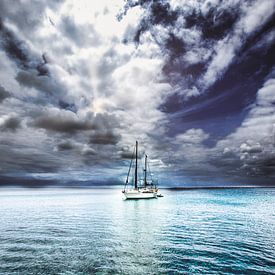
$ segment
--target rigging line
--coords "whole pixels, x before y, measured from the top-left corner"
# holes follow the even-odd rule
[[[150,176],[151,182],[153,180],[152,177],[151,171],[149,163],[149,161],[147,162],[148,170]]]
[[[155,185],[154,184],[154,182],[156,186],[156,184],[155,181],[154,181],[151,171],[149,163],[150,163],[148,160],[148,171],[150,176],[151,182],[151,186]]]
[[[131,169],[134,156],[135,150],[135,149],[134,147],[133,153],[131,159],[130,165],[128,171],[126,181],[124,186],[124,190],[125,190],[128,183],[129,176]]]

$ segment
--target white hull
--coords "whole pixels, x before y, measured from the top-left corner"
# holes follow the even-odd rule
[[[125,190],[125,192],[123,192],[126,199],[146,199],[157,198],[157,191],[152,191],[136,190]]]

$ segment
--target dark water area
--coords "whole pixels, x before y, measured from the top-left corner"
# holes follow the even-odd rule
[[[194,190],[176,191],[162,190],[163,198],[148,200],[124,201],[119,189],[41,189],[37,190],[27,189],[0,189],[0,274],[274,274],[275,260],[275,188],[248,189]]]

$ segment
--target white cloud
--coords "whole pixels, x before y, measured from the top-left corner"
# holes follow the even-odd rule
[[[190,129],[185,132],[185,133],[177,135],[176,138],[177,143],[187,144],[191,143],[192,144],[199,144],[208,138],[209,135],[206,133],[201,129]]]
[[[262,151],[262,146],[258,142],[254,144],[249,144],[249,142],[245,143],[242,143],[240,146],[240,152],[243,153],[258,153]]]
[[[244,41],[254,32],[268,20],[272,15],[274,11],[275,7],[275,2],[271,0],[267,0],[263,1],[257,1],[252,4],[247,6],[247,3],[241,3],[239,8],[242,12],[242,15],[240,19],[236,24],[234,30],[227,35],[223,40],[219,41],[214,47],[214,54],[211,62],[207,69],[206,73],[200,81],[205,88],[206,89],[216,81],[224,72],[234,59]]]

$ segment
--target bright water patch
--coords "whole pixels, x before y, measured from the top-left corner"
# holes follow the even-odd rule
[[[120,191],[115,189],[90,190],[64,189],[56,190],[46,189],[44,190],[0,190],[0,274],[270,274],[274,273],[275,243],[275,189],[237,189],[215,190],[163,191],[164,197],[158,199],[134,201],[123,201]]]

